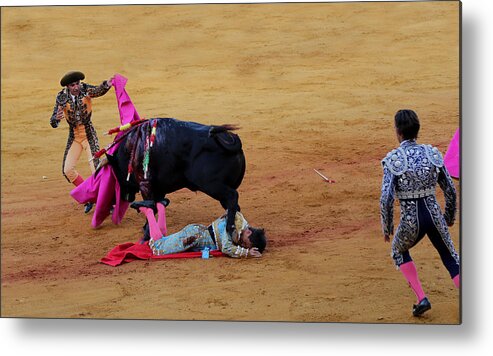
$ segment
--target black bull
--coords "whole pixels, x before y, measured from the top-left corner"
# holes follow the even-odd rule
[[[108,155],[108,160],[114,171],[121,188],[121,198],[130,202],[134,201],[136,193],[140,191],[144,200],[162,201],[167,194],[186,187],[192,191],[200,191],[219,201],[224,209],[228,210],[227,230],[231,234],[234,227],[234,219],[236,212],[240,210],[237,189],[240,185],[244,176],[246,164],[241,142],[239,136],[231,132],[235,127],[230,125],[210,126],[168,118],[151,119],[133,128],[122,140],[119,146],[112,156]],[[153,123],[157,124],[154,144],[149,150],[147,176],[144,175],[144,160],[146,148],[146,142],[150,137]]]

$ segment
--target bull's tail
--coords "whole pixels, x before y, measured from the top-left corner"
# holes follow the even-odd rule
[[[226,132],[233,131],[240,129],[240,128],[238,125],[234,124],[222,124],[224,125],[215,126],[211,126],[211,128],[209,130],[209,136],[211,137],[220,133]]]
[[[217,143],[221,147],[227,151],[233,153],[239,152],[242,148],[242,144],[240,139],[237,134],[232,133],[232,131],[240,129],[238,125],[230,124],[225,124],[218,126],[212,126],[209,130],[209,137],[212,137]]]

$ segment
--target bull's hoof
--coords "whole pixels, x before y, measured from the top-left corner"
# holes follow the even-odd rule
[[[227,226],[226,231],[232,238],[233,236],[233,234],[235,230],[235,225],[233,224],[228,226]]]
[[[162,199],[164,200],[157,202],[159,203],[166,207],[170,204],[170,200],[166,198]]]
[[[144,244],[150,240],[148,239],[147,239],[144,237],[140,239],[139,242],[140,245]]]
[[[153,209],[154,214],[155,214],[157,213],[157,209],[154,201],[150,200],[144,200],[142,201],[138,201],[134,202],[129,206],[139,212],[141,212],[138,210],[142,207]]]

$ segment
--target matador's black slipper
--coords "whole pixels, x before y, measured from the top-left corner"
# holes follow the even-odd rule
[[[417,305],[413,305],[413,316],[417,317],[418,316],[422,315],[425,312],[431,309],[431,304],[427,298],[425,296]]]
[[[89,202],[84,205],[84,213],[87,214],[91,211],[94,205],[94,203],[90,202]]]
[[[154,201],[150,200],[144,200],[142,201],[138,201],[134,202],[129,206],[132,208],[136,210],[140,213],[139,208],[144,207],[152,209],[155,215],[157,213],[157,209]]]

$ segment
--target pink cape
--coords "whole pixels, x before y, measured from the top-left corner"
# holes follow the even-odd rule
[[[105,257],[100,260],[101,263],[115,267],[122,264],[134,261],[139,259],[143,260],[154,259],[165,259],[188,258],[198,258],[202,256],[201,252],[186,252],[157,256],[153,255],[151,250],[147,242],[142,244],[129,242],[124,244],[119,245],[112,249]],[[216,250],[210,251],[210,256],[219,257],[224,256],[223,252]]]
[[[140,118],[130,98],[125,89],[125,86],[128,79],[119,74],[116,74],[113,79],[113,85],[115,89],[116,98],[119,111],[120,115],[120,121],[122,125],[126,124],[130,122],[140,120]]]
[[[452,177],[456,178],[460,178],[460,129],[457,129],[451,141],[447,151],[444,157],[444,162],[447,169]]]
[[[87,179],[81,184],[71,191],[71,196],[79,203],[84,204],[89,202],[96,203],[95,209],[91,225],[94,228],[99,227],[102,223],[110,214],[110,210],[114,204],[112,218],[113,224],[119,224],[123,218],[128,208],[129,203],[122,200],[120,196],[120,186],[110,165],[105,165],[97,172]],[[113,84],[115,91],[120,117],[120,121],[122,125],[140,118],[130,98],[125,89],[127,78],[117,74],[113,77]],[[117,149],[118,144],[116,144],[107,151],[110,155]],[[119,137],[118,134],[115,139]],[[123,134],[122,131],[119,135]]]
[[[94,228],[99,227],[106,218],[110,215],[110,211],[113,206],[112,221],[115,224],[119,224],[122,220],[128,208],[129,203],[121,199],[120,194],[120,186],[110,165],[105,165],[97,172],[88,178],[81,184],[71,191],[71,196],[79,203],[84,204],[89,202],[96,203],[95,209],[91,225]]]

